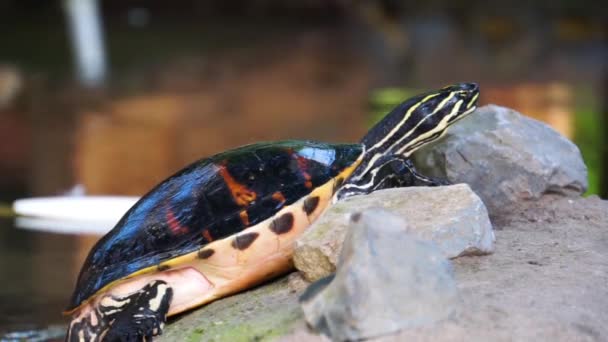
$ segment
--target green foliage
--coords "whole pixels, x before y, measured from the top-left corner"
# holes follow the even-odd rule
[[[4,203],[0,203],[0,218],[2,217],[6,217],[10,218],[15,216],[15,214],[10,205]]]
[[[371,114],[369,124],[372,126],[379,121],[391,110],[406,99],[414,96],[420,92],[416,89],[392,88],[382,88],[371,92],[369,101]]]
[[[581,151],[583,158],[588,169],[588,180],[589,184],[588,189],[585,195],[599,194],[601,166],[602,131],[600,105],[592,90],[588,87],[578,88],[574,95],[577,99],[577,103],[575,107],[575,118],[574,122],[575,128],[574,141]]]

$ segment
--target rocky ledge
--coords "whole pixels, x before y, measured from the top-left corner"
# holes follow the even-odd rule
[[[445,258],[453,258],[465,255],[478,255],[491,253],[493,249],[494,235],[486,207],[475,193],[465,184],[434,188],[426,187],[415,187],[383,190],[364,196],[357,196],[338,203],[325,213],[296,243],[294,258],[295,266],[307,281],[316,281],[335,272],[339,254],[346,235],[350,228],[349,214],[362,212],[371,209],[386,208],[397,217],[412,223],[403,227],[402,231],[422,240],[429,240],[435,242]],[[382,227],[387,222],[383,220],[376,223]]]
[[[545,125],[504,108],[488,105],[453,127],[445,140],[416,156],[419,168],[430,167],[457,185],[433,188],[390,189],[344,201],[330,208],[297,242],[294,259],[297,271],[260,287],[215,302],[172,320],[159,340],[210,341],[315,341],[368,339],[376,341],[431,340],[460,341],[465,340],[482,341],[597,341],[608,340],[608,209],[608,202],[597,197],[580,197],[586,186],[586,170],[577,147]]]

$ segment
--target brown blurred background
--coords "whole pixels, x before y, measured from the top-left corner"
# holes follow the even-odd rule
[[[241,1],[79,0],[0,0],[0,201],[5,209],[16,197],[61,194],[79,185],[89,194],[140,194],[189,162],[238,145],[265,140],[304,138],[332,141],[357,141],[376,118],[413,93],[462,81],[477,81],[482,88],[482,104],[495,103],[513,108],[548,123],[579,145],[589,168],[590,193],[608,197],[608,101],[608,12],[603,1],[579,0],[539,1],[509,1],[500,5],[484,1],[434,0],[430,1],[266,0]],[[8,221],[0,226],[0,278],[5,280],[0,291],[0,331],[49,322],[61,322],[59,312],[67,300],[80,263],[97,237],[66,236],[17,230]]]
[[[514,108],[549,123],[565,135],[584,144],[595,129],[601,132],[602,77],[606,78],[607,45],[607,15],[598,2],[581,0],[552,2],[512,1],[501,6],[480,1],[433,1],[426,3],[395,1],[228,1],[66,1],[4,0],[0,2],[0,191],[4,200],[24,195],[57,194],[81,183],[89,194],[139,194],[190,161],[225,149],[255,141],[294,138],[308,138],[335,141],[356,141],[367,129],[375,112],[381,113],[411,93],[457,81],[477,81],[482,85],[483,103],[493,102]],[[73,16],[81,14],[76,3],[98,3],[102,71],[90,78],[79,66]],[[585,156],[592,169],[592,192],[599,193],[601,143],[597,142]],[[591,127],[578,127],[591,120]],[[88,30],[86,23],[79,30]]]

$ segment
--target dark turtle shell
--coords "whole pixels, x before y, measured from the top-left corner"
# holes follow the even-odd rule
[[[278,211],[310,193],[315,188],[327,182],[353,163],[361,156],[363,147],[358,144],[329,144],[310,141],[284,141],[249,145],[197,161],[165,180],[143,197],[127,212],[110,232],[97,242],[90,252],[80,273],[68,310],[72,310],[105,286],[144,268],[159,264],[163,261],[192,252],[213,241],[233,235],[272,216]]]

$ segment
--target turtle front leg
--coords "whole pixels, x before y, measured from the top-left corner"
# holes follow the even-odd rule
[[[447,180],[425,176],[419,173],[415,168],[411,160],[401,155],[387,155],[378,159],[366,174],[360,175],[356,175],[348,179],[338,192],[336,198],[338,200],[356,195],[367,194],[377,190],[390,188],[416,186],[438,186],[451,184]]]
[[[88,316],[75,319],[71,322],[66,339],[68,341],[144,341],[161,334],[166,320],[173,294],[172,288],[164,281],[156,280],[149,283],[138,291],[124,297],[117,297],[110,295],[103,297],[98,304]]]
[[[394,156],[395,159],[389,163],[393,175],[395,175],[393,185],[387,187],[426,186],[433,186],[450,185],[451,183],[446,179],[430,177],[423,175],[416,170],[411,160],[402,156]],[[381,189],[378,188],[374,190]]]

